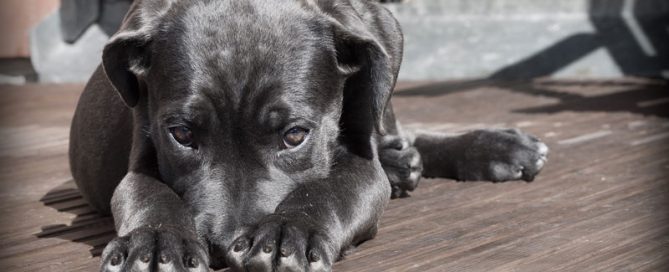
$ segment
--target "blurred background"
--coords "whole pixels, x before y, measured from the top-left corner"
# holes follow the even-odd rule
[[[402,81],[482,79],[527,79],[541,77],[580,79],[607,79],[625,76],[669,77],[669,1],[662,0],[396,0],[383,1],[401,23],[406,39],[403,65],[400,75]],[[0,83],[21,84],[27,82],[54,83],[68,83],[85,82],[100,61],[101,49],[110,35],[115,32],[132,0],[3,0],[0,4],[0,30],[4,39],[0,44]]]

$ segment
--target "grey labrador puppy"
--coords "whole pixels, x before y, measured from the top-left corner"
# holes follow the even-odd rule
[[[374,237],[381,214],[391,196],[402,196],[415,188],[421,175],[466,180],[530,180],[538,173],[546,159],[547,147],[534,138],[515,130],[479,130],[456,136],[436,134],[410,134],[400,130],[389,101],[400,65],[403,39],[398,23],[388,11],[375,2],[356,0],[228,0],[142,0],[134,2],[120,29],[104,48],[102,65],[91,78],[80,99],[71,128],[70,158],[72,173],[84,198],[100,212],[112,214],[119,237],[109,243],[102,254],[101,271],[200,271],[228,266],[234,271],[328,271],[346,250]]]

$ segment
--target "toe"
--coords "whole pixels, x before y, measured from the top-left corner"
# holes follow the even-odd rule
[[[308,265],[309,271],[319,271],[317,272],[326,271],[330,271],[330,269],[329,265],[324,257],[324,254],[319,250],[315,248],[314,248],[310,250],[309,250],[307,254]]]
[[[283,231],[278,259],[278,271],[305,271],[306,265],[305,246],[307,242],[306,234],[294,226],[286,226]]]
[[[102,259],[101,272],[116,272],[121,270],[127,260],[128,251],[127,246],[127,239],[121,238],[116,238],[107,245],[104,250],[102,254]]]
[[[282,226],[281,220],[274,220],[272,219],[261,225],[255,232],[253,236],[253,244],[244,263],[244,265],[247,271],[272,271],[274,267],[274,261],[279,250],[278,244],[279,245]]]
[[[537,145],[537,152],[540,156],[545,157],[547,156],[549,152],[549,148],[548,147],[545,143],[541,142],[538,142]]]
[[[256,271],[260,272],[263,271],[273,271],[273,261],[274,259],[273,248],[267,245],[265,245],[263,250],[261,250],[255,254],[249,256],[245,263],[244,262],[245,271],[253,272]]]
[[[170,232],[160,232],[158,235],[157,247],[155,259],[159,271],[207,271],[208,261],[207,253],[202,248],[198,241],[182,238],[178,233]]]
[[[230,268],[234,271],[244,271],[244,260],[251,246],[251,243],[249,238],[245,236],[241,236],[235,240],[230,247],[227,255],[226,262]]]
[[[202,245],[194,238],[190,236],[183,236],[187,231],[172,229],[158,229],[151,227],[143,227],[134,230],[124,237],[119,237],[111,241],[106,247],[102,255],[102,262],[101,271],[106,272],[114,272],[131,271],[135,272],[162,271],[186,271],[201,272],[208,271],[208,257]]]
[[[327,256],[335,256],[335,249],[327,245],[331,245],[328,239],[324,236],[319,235],[315,235],[310,238],[309,244],[309,248],[306,253],[308,264],[309,271],[331,271],[331,264],[334,261]]]
[[[140,230],[130,236],[130,243],[128,260],[125,267],[127,267],[129,271],[150,271],[153,263],[157,236],[154,232]]]
[[[542,170],[546,163],[548,159],[547,157],[549,152],[548,146],[542,142],[537,142],[536,147],[536,151],[535,149],[536,154],[533,158],[533,162],[531,162],[530,167],[528,167],[530,171],[524,173],[523,179],[529,182],[534,180],[534,177]]]

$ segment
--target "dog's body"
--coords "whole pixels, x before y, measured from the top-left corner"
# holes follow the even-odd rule
[[[86,200],[101,212],[113,214],[119,237],[109,244],[102,255],[102,271],[206,271],[208,265],[217,268],[229,265],[234,271],[328,271],[345,249],[374,237],[377,223],[389,198],[414,190],[421,175],[466,180],[531,180],[544,165],[547,148],[534,138],[514,130],[480,130],[458,136],[403,133],[399,127],[389,102],[402,57],[402,34],[392,15],[377,3],[356,0],[232,1],[190,1],[142,0],[133,4],[120,31],[112,39],[103,52],[103,65],[94,74],[81,97],[72,125],[70,155],[73,176]]]

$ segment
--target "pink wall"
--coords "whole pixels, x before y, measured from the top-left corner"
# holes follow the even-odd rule
[[[0,0],[0,58],[30,57],[29,46],[29,31],[40,22],[43,18],[56,11],[60,3],[60,0]]]

